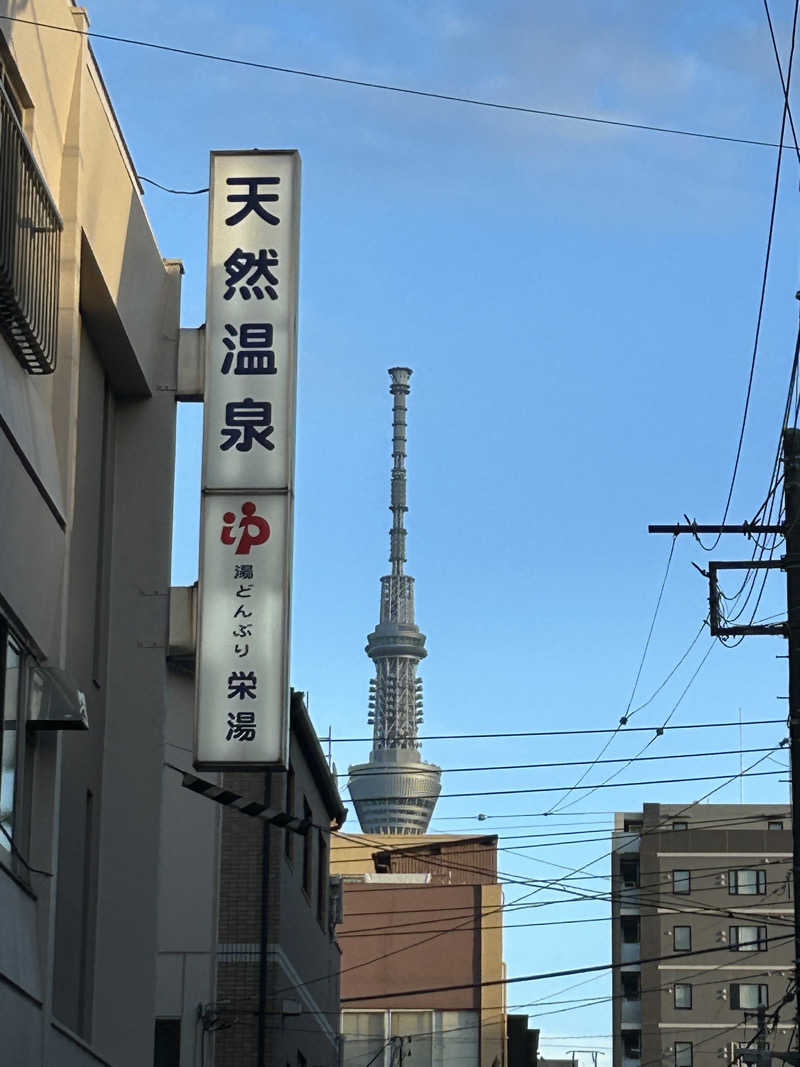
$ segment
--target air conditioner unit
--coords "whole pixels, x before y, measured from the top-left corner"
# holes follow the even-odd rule
[[[59,668],[36,665],[31,669],[29,677],[28,724],[32,729],[47,730],[85,730],[89,729],[86,699],[84,694],[67,672]]]

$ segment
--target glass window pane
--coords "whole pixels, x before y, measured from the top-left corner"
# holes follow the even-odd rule
[[[433,1029],[433,1016],[431,1011],[412,1012],[391,1012],[391,1036],[404,1038],[404,1049],[403,1062],[409,1055],[415,1067],[432,1067]]]
[[[673,870],[673,894],[690,894],[690,872],[687,870]]]
[[[691,951],[691,926],[675,926],[673,929],[673,945],[674,951]]]
[[[434,1047],[434,1063],[439,1067],[477,1067],[479,1060],[479,1048],[478,1039],[479,1031],[478,1012],[464,1010],[462,1011],[441,1011],[441,1028],[437,1035]],[[412,1067],[414,1060],[404,1062],[404,1067]]]
[[[676,984],[674,987],[674,1007],[677,1009],[690,1009],[692,1006],[692,989],[691,984]]]
[[[17,734],[21,661],[20,653],[9,639],[5,651],[5,678],[3,692],[3,703],[2,738],[0,738],[0,808],[0,845],[7,849],[13,834],[14,802],[16,779]]]
[[[375,1067],[382,1067],[380,1051],[387,1041],[384,1032],[385,1016],[383,1012],[358,1012],[344,1011],[342,1015],[343,1065],[347,1067],[364,1067],[375,1057]]]
[[[692,1067],[692,1042],[678,1042],[677,1040],[674,1044],[674,1051],[675,1067]]]

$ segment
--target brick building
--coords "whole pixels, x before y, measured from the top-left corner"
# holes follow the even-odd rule
[[[204,779],[277,810],[310,819],[313,827],[304,835],[284,830],[182,788],[180,776],[166,766],[162,826],[158,997],[156,1004],[156,1048],[164,1051],[157,1067],[280,1067],[333,1067],[337,1064],[340,954],[335,929],[339,911],[338,882],[330,883],[330,830],[339,828],[347,816],[300,692],[291,695],[289,772],[242,771],[203,775]],[[171,590],[170,679],[165,760],[188,768],[185,750],[191,748],[193,724],[194,589]]]
[[[372,1061],[381,1067],[397,1061],[399,1053],[411,1051],[413,1067],[502,1067],[506,1062],[504,971],[502,956],[502,888],[497,883],[497,837],[491,836],[427,835],[416,837],[348,835],[334,839],[332,870],[343,877],[344,921],[340,927],[343,1058],[344,1067],[363,1067]]]

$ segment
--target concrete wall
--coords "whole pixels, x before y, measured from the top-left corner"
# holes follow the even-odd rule
[[[25,110],[24,129],[64,223],[61,248],[57,367],[53,376],[29,376],[0,342],[0,613],[35,660],[67,670],[88,699],[89,732],[41,733],[31,737],[19,809],[18,857],[0,847],[0,914],[15,934],[0,953],[0,1026],[13,1063],[137,1065],[151,1062],[156,978],[156,910],[166,679],[167,610],[169,582],[180,266],[162,259],[147,221],[132,164],[85,38],[14,22],[2,22],[0,49]],[[0,11],[71,29],[87,27],[85,13],[65,0],[41,0],[33,7],[0,0]]]

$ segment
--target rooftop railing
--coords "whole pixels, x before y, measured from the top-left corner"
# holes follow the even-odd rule
[[[25,370],[32,374],[48,374],[54,372],[56,364],[60,237],[63,226],[60,216],[5,93],[0,90],[0,332]]]

